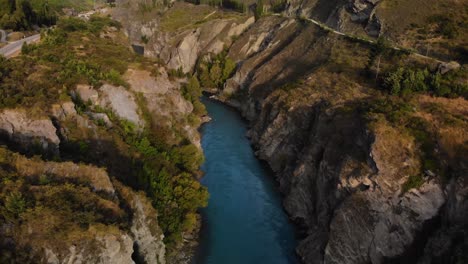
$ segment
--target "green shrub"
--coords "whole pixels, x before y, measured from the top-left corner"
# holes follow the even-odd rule
[[[277,0],[279,1],[274,1],[271,8],[272,12],[276,13],[280,13],[285,10],[288,4],[288,2],[284,0]]]
[[[114,85],[128,87],[129,85],[122,77],[121,73],[114,69],[112,69],[107,73],[103,75],[105,76],[101,79],[104,79],[108,81],[112,84]]]
[[[212,6],[217,6],[222,7],[228,9],[234,10],[238,12],[247,12],[246,8],[247,8],[243,1],[235,0],[186,0],[186,2],[189,2],[195,4],[204,4]]]
[[[18,192],[12,192],[6,197],[5,202],[5,209],[7,213],[15,218],[16,218],[22,213],[26,210],[26,201],[22,194]]]
[[[227,49],[223,50],[223,51],[212,58],[212,60],[205,60],[200,63],[197,68],[198,77],[201,85],[204,88],[217,88],[222,89],[223,86],[226,80],[232,76],[236,69],[236,65],[234,61],[227,56]]]
[[[406,193],[407,192],[411,189],[417,189],[423,185],[425,181],[421,174],[416,174],[418,175],[411,175],[403,185],[402,188],[402,193]]]
[[[57,25],[59,29],[61,29],[66,32],[84,31],[88,30],[89,26],[88,26],[87,22],[81,19],[73,17],[69,18],[63,19],[61,19],[58,23]]]
[[[466,83],[455,81],[458,79],[452,76],[456,75],[460,74],[456,72],[443,75],[436,73],[430,73],[428,69],[415,69],[403,67],[398,67],[398,68],[387,73],[383,80],[383,88],[393,95],[407,96],[418,93],[430,92],[438,96],[456,97],[461,96],[466,98],[468,89]],[[458,71],[464,72],[464,69]]]
[[[263,0],[258,0],[256,4],[254,13],[255,17],[256,21],[257,20],[263,16],[264,12],[264,4]]]
[[[178,78],[182,78],[186,76],[186,75],[181,67],[177,68],[179,69],[169,69],[168,74],[168,75],[170,78],[171,79]]]
[[[141,36],[141,40],[144,44],[148,44],[149,40],[148,36],[144,35]]]

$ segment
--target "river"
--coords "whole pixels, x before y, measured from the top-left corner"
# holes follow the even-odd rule
[[[195,264],[293,264],[298,263],[294,252],[296,245],[295,231],[282,207],[281,197],[273,178],[273,173],[266,168],[255,156],[248,140],[245,136],[247,129],[246,123],[236,111],[218,102],[203,97],[203,102],[213,120],[202,127],[202,145],[206,159],[202,169],[205,173],[201,183],[208,188],[210,195],[208,207],[201,210],[203,225],[201,232],[199,251],[195,259]]]

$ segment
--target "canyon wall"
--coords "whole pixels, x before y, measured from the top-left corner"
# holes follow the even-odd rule
[[[227,48],[227,56],[237,63],[237,68],[222,88],[203,87],[221,100],[237,108],[252,126],[248,134],[260,158],[266,161],[274,171],[284,197],[284,206],[301,233],[301,241],[297,251],[304,263],[456,263],[465,259],[463,252],[467,249],[466,228],[467,163],[459,158],[466,153],[466,120],[451,128],[439,120],[446,118],[429,109],[438,107],[451,116],[466,115],[467,104],[464,99],[439,99],[417,94],[410,102],[414,112],[408,112],[396,122],[393,114],[400,114],[402,104],[375,88],[375,82],[363,76],[372,49],[370,45],[328,32],[298,17],[312,18],[349,35],[367,35],[375,37],[385,34],[397,42],[402,33],[400,28],[385,28],[381,18],[387,19],[386,6],[380,6],[382,1],[290,1],[281,15],[263,17],[253,23],[247,16],[235,23],[219,18],[172,33],[151,32],[153,38],[146,46],[146,55],[161,58],[173,69],[181,68],[184,73],[196,71],[198,63]],[[397,122],[409,122],[434,123],[428,130],[419,130]],[[427,150],[420,137],[421,133],[426,133],[436,142]],[[427,165],[429,154],[441,164],[437,169]],[[393,57],[382,60],[382,67],[390,68],[394,61]],[[435,60],[422,62],[433,70],[440,63]],[[414,64],[417,58],[411,55],[403,58],[404,63]],[[140,36],[144,30],[136,32],[129,25],[129,35]],[[161,20],[151,20],[155,30],[160,27]],[[237,38],[220,38],[233,35],[222,33],[236,31]],[[461,137],[448,143],[450,137]]]

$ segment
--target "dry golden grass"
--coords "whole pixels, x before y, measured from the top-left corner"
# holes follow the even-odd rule
[[[170,8],[161,18],[161,28],[163,31],[172,32],[186,30],[211,20],[222,18],[224,19],[229,18],[237,18],[242,17],[242,14],[228,11],[216,8],[211,6],[205,5],[194,5],[189,3],[183,2],[175,2],[173,7]]]
[[[385,30],[385,34],[400,45],[404,47],[417,49],[419,52],[438,57],[448,59],[448,58],[457,59],[458,54],[453,52],[457,47],[464,46],[468,43],[468,27],[465,25],[468,18],[468,2],[457,0],[384,0],[378,6],[376,12],[377,16],[384,22]],[[441,15],[453,20],[458,32],[457,36],[450,39],[444,36],[438,30],[438,26],[428,21],[431,16]]]
[[[418,151],[413,137],[407,132],[394,127],[383,118],[379,118],[374,122],[369,125],[375,136],[375,141],[372,146],[372,156],[379,170],[379,174],[384,175],[385,177],[385,181],[396,181],[402,183],[402,180],[411,175],[419,173],[420,165]],[[390,187],[393,184],[389,184]]]
[[[443,152],[451,159],[459,158],[460,152],[468,153],[468,101],[462,98],[451,99],[436,97],[431,97],[426,95],[422,95],[418,97],[420,108],[416,115],[422,118],[432,125],[432,130],[437,136],[438,145]]]
[[[110,193],[114,192],[113,186],[107,173],[104,169],[86,165],[81,165],[70,162],[46,162],[39,159],[30,159],[18,154],[14,154],[14,159],[13,164],[19,175],[26,177],[38,177],[42,175],[52,175],[60,180],[77,182],[83,184],[87,184],[97,191],[104,191]]]

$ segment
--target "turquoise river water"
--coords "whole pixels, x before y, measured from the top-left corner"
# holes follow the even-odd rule
[[[202,127],[202,145],[206,159],[202,169],[205,173],[201,183],[207,187],[210,194],[209,205],[201,211],[203,218],[203,226],[201,232],[199,251],[195,259],[195,264],[294,264],[298,263],[294,252],[296,241],[294,229],[282,207],[280,194],[274,181],[272,172],[265,168],[255,156],[248,140],[245,136],[247,129],[245,121],[241,118],[237,112],[218,102],[203,97],[203,102],[206,106],[209,114],[213,120]]]

